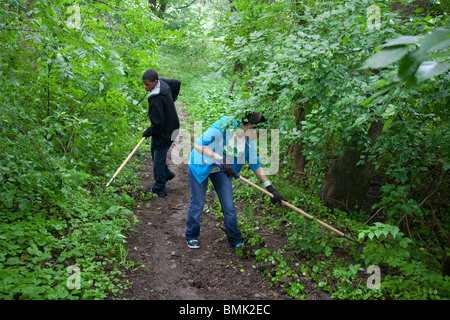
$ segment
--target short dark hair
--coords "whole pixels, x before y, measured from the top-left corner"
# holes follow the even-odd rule
[[[152,69],[149,69],[145,71],[142,78],[144,80],[148,80],[152,82],[157,81],[159,77],[157,72],[156,71]]]
[[[266,118],[264,116],[261,112],[251,112],[246,114],[243,120],[244,123],[249,123],[254,126],[262,123],[266,122]]]

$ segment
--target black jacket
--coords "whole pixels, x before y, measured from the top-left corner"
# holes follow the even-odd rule
[[[180,90],[181,83],[179,80],[173,79],[169,79],[162,78],[158,79],[161,80],[167,84],[169,85],[172,95],[172,97],[174,101],[175,102],[178,97]]]
[[[174,100],[178,95],[180,88],[181,82],[174,79],[167,79],[159,78],[160,86],[160,92],[156,95],[150,95],[148,99],[149,105],[148,115],[151,122],[151,126],[146,131],[147,134],[152,136],[155,149],[163,149],[170,146],[175,139],[178,132],[173,133],[180,128],[179,118],[174,104]]]

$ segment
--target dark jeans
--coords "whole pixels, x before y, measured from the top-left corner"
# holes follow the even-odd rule
[[[170,148],[170,146],[166,148],[158,150],[154,148],[153,138],[151,144],[151,155],[153,162],[153,173],[155,182],[152,188],[152,192],[156,193],[159,195],[166,195],[166,182],[169,177],[175,176],[173,172],[169,170],[166,161],[168,151]]]
[[[237,222],[237,215],[233,199],[231,178],[228,178],[226,174],[222,172],[211,173],[206,180],[199,184],[189,168],[188,171],[188,179],[190,187],[191,199],[187,214],[185,234],[186,240],[198,239],[200,232],[200,216],[203,210],[208,183],[208,179],[212,181],[220,202],[224,216],[224,221],[227,238],[230,245],[233,246],[237,245],[242,239],[241,232],[238,227]]]

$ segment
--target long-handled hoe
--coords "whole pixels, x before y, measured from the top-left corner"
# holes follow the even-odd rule
[[[110,184],[117,176],[123,168],[133,155],[136,151],[139,148],[146,138],[147,137],[143,137],[126,159],[118,169],[110,180],[106,185],[103,190],[104,192],[106,189]],[[146,92],[144,96],[137,104],[138,106],[142,101],[145,97],[146,97],[148,92]]]
[[[144,141],[146,138],[147,137],[143,137],[126,159],[118,169],[110,180],[106,185],[103,190],[104,192],[106,189],[110,184],[117,176],[119,173],[123,168],[136,151]]]
[[[359,242],[351,238],[344,233],[318,219],[315,219],[320,225],[333,232],[344,238],[348,239],[354,242],[358,243]],[[314,217],[300,209],[283,200],[282,199],[281,203],[286,206],[295,211],[301,214],[307,218],[312,220],[315,218]],[[273,198],[272,194],[266,190],[253,183],[240,175],[238,175],[239,179],[248,184],[256,189]],[[215,162],[214,161],[214,165],[218,166],[220,168],[222,167],[219,163]]]

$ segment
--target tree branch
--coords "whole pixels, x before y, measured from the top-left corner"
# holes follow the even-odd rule
[[[180,7],[176,7],[175,9],[179,10],[184,9],[192,5],[196,0],[193,0],[190,4]]]
[[[432,191],[429,195],[427,195],[419,205],[419,207],[422,207],[428,199],[436,193],[440,188],[442,184],[443,180],[444,177],[446,172],[444,170],[441,175],[438,183],[436,189]]]

